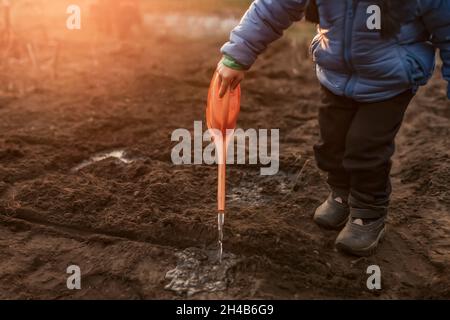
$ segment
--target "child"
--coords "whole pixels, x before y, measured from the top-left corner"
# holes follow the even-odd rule
[[[312,41],[311,50],[321,88],[321,105],[319,111],[319,120],[321,140],[314,148],[316,160],[319,168],[327,172],[331,194],[315,212],[314,221],[322,227],[337,229],[343,228],[336,240],[336,248],[355,255],[364,256],[372,254],[385,232],[385,221],[391,190],[389,177],[395,137],[401,125],[405,111],[419,86],[426,84],[434,71],[436,47],[440,49],[440,54],[443,61],[443,77],[450,82],[450,0],[256,0],[231,34],[230,41],[222,47],[223,58],[218,67],[218,72],[221,77],[221,95],[237,86],[244,79],[244,74],[269,44],[282,36],[282,32],[305,15],[308,20],[318,23],[318,33]]]

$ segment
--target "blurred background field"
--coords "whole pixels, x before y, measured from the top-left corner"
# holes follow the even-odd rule
[[[152,16],[157,15],[161,17],[177,13],[186,17],[201,18],[207,16],[218,16],[224,18],[233,18],[239,20],[242,15],[252,2],[251,0],[80,0],[76,1],[64,0],[7,0],[11,8],[11,22],[14,29],[18,31],[33,32],[33,29],[45,27],[50,34],[63,34],[68,30],[65,30],[65,22],[68,16],[66,12],[67,7],[72,4],[78,5],[81,9],[82,17],[82,28],[81,32],[92,32],[92,25],[109,15],[112,10],[120,4],[126,4],[138,7],[143,19],[148,15]],[[196,30],[183,29],[183,32],[188,35]],[[150,25],[149,22],[148,29],[158,29],[159,25]],[[100,6],[99,13],[93,13],[94,6]],[[120,21],[120,15],[124,15],[127,13],[122,11],[115,19]],[[0,30],[4,25],[4,19],[0,18]]]
[[[199,42],[214,38],[225,42],[231,29],[238,24],[241,17],[250,4],[249,0],[82,0],[74,2],[69,0],[11,0],[0,3],[0,68],[6,76],[0,79],[0,92],[15,92],[22,95],[24,91],[36,88],[40,84],[48,83],[43,79],[54,79],[63,72],[68,63],[60,63],[65,51],[84,51],[84,57],[96,65],[105,51],[126,47],[140,47],[146,39],[157,38],[161,41],[176,37],[188,39]],[[287,32],[295,48],[301,47],[301,56],[306,58],[308,45],[314,31],[314,25],[299,22]],[[68,30],[65,23],[69,16],[66,10],[70,4],[77,4],[81,10],[81,30]],[[72,56],[79,60],[80,56],[75,54]],[[70,55],[65,54],[65,58],[70,60]],[[71,64],[78,62],[72,58]]]

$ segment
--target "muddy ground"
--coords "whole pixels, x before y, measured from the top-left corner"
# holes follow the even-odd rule
[[[207,87],[219,55],[218,49],[227,36],[191,38],[147,33],[132,43],[122,46],[105,41],[94,51],[87,40],[67,41],[61,53],[57,78],[45,77],[20,94],[3,92],[0,102],[0,298],[7,299],[178,299],[186,297],[166,289],[165,273],[177,265],[176,253],[190,247],[202,249],[215,248],[217,238],[216,223],[216,167],[203,165],[174,166],[171,162],[171,132],[177,128],[193,129],[194,120],[203,120]],[[336,252],[333,245],[338,232],[319,229],[312,221],[313,211],[328,194],[324,175],[315,167],[311,149],[318,136],[317,115],[319,88],[304,45],[287,39],[277,43],[260,59],[243,84],[243,101],[239,124],[241,128],[280,128],[281,150],[280,174],[272,177],[260,177],[258,166],[231,166],[229,170],[228,203],[224,243],[225,251],[239,258],[226,275],[227,287],[224,291],[198,293],[191,298],[263,298],[288,299],[321,298],[450,298],[449,135],[450,103],[445,100],[445,84],[439,75],[413,99],[400,134],[393,173],[394,192],[389,219],[387,237],[374,257],[359,259]],[[366,288],[366,268],[373,264],[380,265],[382,273],[382,290],[371,292]],[[82,274],[82,289],[73,291],[66,289],[66,267],[79,264]],[[97,153],[124,150],[129,163],[110,158],[73,170]]]

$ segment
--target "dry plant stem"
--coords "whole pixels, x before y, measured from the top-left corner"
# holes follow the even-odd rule
[[[310,159],[307,159],[299,172],[296,177],[294,181],[294,188],[298,183],[299,178],[303,175],[303,173],[305,170],[310,161]]]
[[[52,77],[53,79],[57,79],[58,75],[58,68],[60,56],[61,49],[61,45],[60,41],[57,41],[56,44],[54,53],[52,61]]]
[[[284,196],[284,200],[285,199],[293,192],[295,188],[298,184],[298,181],[301,177],[305,171],[307,166],[311,160],[312,159],[307,159],[298,173],[295,178],[292,182],[292,186],[289,193]]]
[[[32,64],[34,70],[37,70],[38,66],[36,56],[31,43],[27,43],[26,48],[27,46],[27,49],[28,55]]]

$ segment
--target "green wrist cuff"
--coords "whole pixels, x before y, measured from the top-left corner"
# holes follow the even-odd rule
[[[236,70],[245,70],[246,68],[240,64],[233,58],[227,55],[224,55],[222,60],[222,64],[229,68]]]

